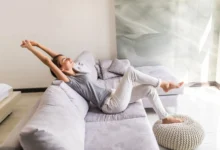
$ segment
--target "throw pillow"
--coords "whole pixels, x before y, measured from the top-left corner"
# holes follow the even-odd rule
[[[83,51],[75,60],[75,62],[83,62],[83,64],[87,66],[91,71],[89,71],[89,76],[90,74],[91,79],[96,81],[98,77],[97,74],[96,68],[95,67],[96,61],[92,53],[87,51]]]
[[[84,74],[91,73],[91,69],[86,65],[88,64],[82,61],[78,62],[75,62],[73,68],[73,69],[79,73],[84,73],[82,74],[86,73]]]
[[[122,75],[124,75],[124,74],[127,70],[127,69],[130,65],[130,63],[128,59],[124,59],[118,60],[120,59],[114,59],[111,65],[108,70],[110,72]]]
[[[119,77],[120,75],[113,73],[108,71],[108,69],[112,63],[112,60],[100,60],[100,66],[103,79],[102,77],[103,81],[104,80],[116,77]]]

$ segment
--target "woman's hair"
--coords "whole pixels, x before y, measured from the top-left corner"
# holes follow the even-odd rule
[[[61,54],[56,55],[55,57],[53,57],[52,61],[59,69],[61,66],[61,65],[58,60],[59,55],[60,56],[64,56]],[[50,69],[51,74],[56,78],[57,78],[57,77],[54,72]]]

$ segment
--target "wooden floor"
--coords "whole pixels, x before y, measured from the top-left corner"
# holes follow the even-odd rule
[[[21,97],[17,103],[16,102],[15,106],[13,110],[13,113],[8,116],[0,125],[0,144],[4,143],[3,142],[13,129],[22,119],[25,115],[34,105],[39,99],[43,93],[31,93],[23,94],[22,92]]]

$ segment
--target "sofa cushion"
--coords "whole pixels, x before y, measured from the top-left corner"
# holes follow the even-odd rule
[[[63,90],[59,87],[53,85],[48,88],[43,95],[40,103],[38,108],[32,118],[28,122],[22,130],[20,134],[20,143],[24,150],[38,150],[39,147],[41,147],[41,150],[53,150],[62,147],[66,150],[73,149],[84,150],[85,123],[84,119],[78,112],[77,108],[73,105],[71,101]],[[54,142],[59,141],[59,144],[51,146],[46,144],[46,143],[49,138],[51,142],[49,144]],[[32,142],[39,146],[36,147],[32,146]],[[28,141],[31,139],[31,142]]]
[[[114,59],[112,63],[108,69],[109,72],[115,73],[120,75],[124,75],[124,74],[127,70],[130,65],[130,63],[128,59],[119,59],[121,60],[117,59]]]
[[[96,61],[92,53],[87,51],[83,51],[75,60],[75,62],[83,62],[84,66],[85,65],[90,69],[92,70],[89,72],[89,74],[91,78],[91,79],[96,80],[97,80],[98,77],[97,72],[95,67],[96,63]]]
[[[117,121],[95,122],[88,122],[87,121],[86,126],[85,150],[159,150],[159,148],[156,140],[148,120],[147,117],[142,117],[138,118],[128,119]]]
[[[54,135],[47,132],[47,131],[35,129],[30,129],[26,131],[23,131],[21,134],[23,140],[22,141],[23,149],[26,150],[67,150],[68,147],[64,147],[66,146],[60,141],[58,137],[54,136]]]
[[[101,110],[94,106],[90,106],[89,112],[88,113],[85,118],[85,121],[88,122],[95,122],[110,121],[114,121],[128,119],[141,117],[145,117],[146,115],[146,113],[142,103],[142,101],[138,101],[134,103],[128,105],[128,107],[124,112],[115,114],[106,114],[101,111]]]
[[[66,94],[71,101],[73,105],[77,108],[79,114],[84,118],[86,115],[88,111],[89,107],[88,102],[80,95],[68,85],[63,81],[61,80],[56,80],[51,83],[54,85],[56,85],[60,87]]]
[[[178,80],[167,67],[163,66],[145,66],[141,67],[137,67],[136,69],[142,72],[150,75],[154,77],[159,78],[166,81],[177,82],[175,83],[179,82]],[[182,94],[184,89],[184,86],[180,87],[181,88],[171,90],[168,92],[167,93],[162,90],[162,88],[160,88],[158,89],[158,93],[160,96],[165,95],[171,95]]]
[[[122,76],[108,71],[108,69],[112,63],[112,60],[100,60],[100,65],[102,76],[103,78],[101,79],[105,79],[104,80],[116,77],[120,76]]]

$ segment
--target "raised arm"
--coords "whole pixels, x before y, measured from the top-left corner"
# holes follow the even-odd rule
[[[44,51],[53,58],[54,57],[59,54],[55,52],[41,44],[34,41],[30,41],[31,45],[34,46],[35,46],[43,50]]]
[[[26,40],[24,42],[23,40],[21,46],[22,48],[26,48],[30,51],[38,58],[53,71],[59,80],[63,80],[65,82],[69,82],[69,80],[65,74],[51,61],[51,59],[45,56],[34,48],[31,43],[30,41]]]

